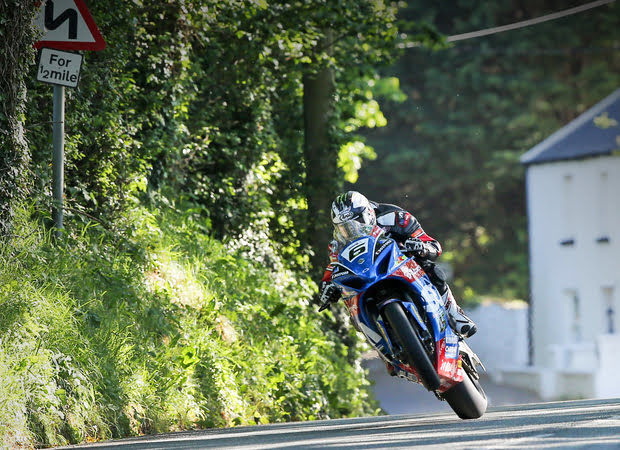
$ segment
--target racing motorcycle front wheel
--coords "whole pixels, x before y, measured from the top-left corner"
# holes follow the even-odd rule
[[[434,391],[438,389],[440,385],[440,379],[433,365],[420,340],[419,336],[403,308],[400,302],[396,301],[385,306],[383,310],[383,316],[390,325],[393,333],[401,347],[406,362],[415,369],[423,385],[430,391]]]

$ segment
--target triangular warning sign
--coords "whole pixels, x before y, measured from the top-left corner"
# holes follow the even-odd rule
[[[40,2],[39,10],[35,23],[43,33],[42,38],[35,43],[35,48],[45,47],[64,50],[101,50],[105,48],[106,44],[94,21],[83,0],[49,0]]]

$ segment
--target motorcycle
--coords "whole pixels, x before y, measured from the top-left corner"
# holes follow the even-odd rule
[[[341,246],[337,261],[333,263],[332,281],[342,287],[342,297],[356,329],[362,332],[369,343],[385,361],[393,366],[398,376],[423,385],[428,390],[434,392],[438,399],[447,401],[451,408],[461,419],[473,419],[481,417],[487,409],[487,397],[481,385],[477,367],[484,369],[482,362],[465,341],[450,328],[441,296],[415,257],[407,257],[394,240],[386,236],[382,228],[350,220],[341,225],[339,235]],[[329,305],[324,303],[319,310],[323,310]]]

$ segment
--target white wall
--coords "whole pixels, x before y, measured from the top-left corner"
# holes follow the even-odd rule
[[[620,383],[618,379],[618,373],[620,373],[620,360],[618,357],[618,350],[620,347],[620,334],[602,335],[597,337],[597,346],[600,363],[596,378],[596,397],[603,398],[620,397]]]
[[[527,182],[533,329],[534,365],[549,367],[554,346],[575,343],[593,343],[597,335],[608,332],[606,311],[611,301],[615,311],[615,332],[620,334],[620,157],[609,156],[576,161],[566,161],[529,166],[527,172]],[[560,241],[573,238],[574,245],[562,246]],[[596,242],[600,237],[609,237],[609,243]]]
[[[478,355],[488,371],[491,375],[499,369],[522,367],[528,365],[527,310],[527,303],[518,301],[507,303],[496,303],[486,302],[474,309],[465,311],[477,325],[478,330],[476,334],[467,340],[473,350]]]
[[[591,344],[582,344],[568,345],[563,348],[556,348],[566,354],[572,354],[568,367],[556,368],[536,366],[500,369],[490,373],[496,382],[532,391],[540,396],[544,400],[559,400],[593,398],[615,398],[620,397],[620,384],[617,377],[620,372],[620,360],[617,355],[620,347],[620,334],[600,334]],[[591,346],[589,354],[584,351]],[[582,362],[586,362],[587,366],[582,366]],[[580,361],[583,357],[588,361]]]

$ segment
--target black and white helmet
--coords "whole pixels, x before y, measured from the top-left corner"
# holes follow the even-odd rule
[[[350,191],[340,195],[332,202],[331,213],[332,221],[335,226],[341,224],[350,220],[354,220],[364,224],[373,226],[376,225],[376,217],[374,209],[372,205],[366,197],[357,191]]]

